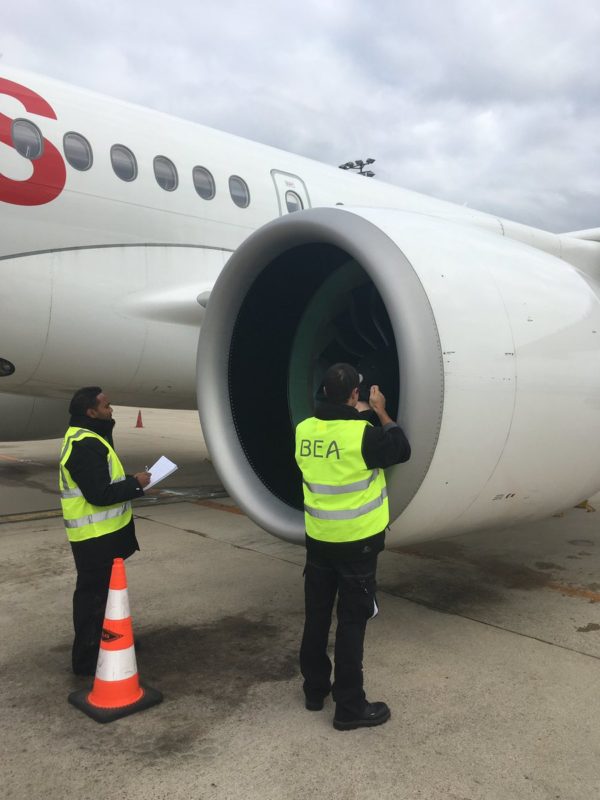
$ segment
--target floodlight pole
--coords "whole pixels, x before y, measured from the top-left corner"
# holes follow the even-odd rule
[[[375,173],[370,170],[365,170],[365,167],[375,162],[375,159],[371,158],[364,159],[366,160],[358,159],[354,161],[349,161],[339,165],[339,168],[345,170],[353,170],[365,177],[374,177]]]

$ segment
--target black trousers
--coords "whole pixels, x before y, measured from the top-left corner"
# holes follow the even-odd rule
[[[377,555],[357,561],[348,562],[312,556],[307,557],[305,572],[305,624],[300,653],[300,666],[304,681],[304,691],[307,698],[317,700],[325,697],[331,689],[336,705],[335,717],[340,720],[352,720],[365,709],[366,700],[363,685],[363,656],[364,638],[367,621],[378,612],[375,598]],[[328,637],[336,594],[338,599],[336,612],[337,620],[334,655],[334,682],[331,686],[332,665],[327,653]]]
[[[112,568],[112,562],[92,569],[82,570],[78,568],[76,586],[73,598],[73,619],[75,635],[72,650],[72,667],[74,672],[78,674],[94,674],[96,667]]]

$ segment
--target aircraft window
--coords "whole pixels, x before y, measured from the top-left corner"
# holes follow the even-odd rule
[[[90,145],[86,138],[79,134],[74,132],[64,134],[63,145],[66,159],[71,166],[76,169],[82,171],[86,171],[92,166],[93,160],[92,150]]]
[[[125,181],[134,181],[138,173],[137,163],[134,154],[126,147],[122,145],[113,145],[111,148],[111,161],[114,172],[119,178]]]
[[[247,208],[250,202],[250,196],[248,186],[244,180],[237,176],[231,176],[229,179],[229,186],[231,197],[234,203],[241,208]]]
[[[303,204],[302,200],[298,194],[290,190],[286,192],[285,199],[288,212],[292,213],[303,209]]]
[[[24,119],[15,119],[12,124],[12,139],[14,148],[24,157],[32,160],[36,160],[42,155],[43,149],[43,137],[38,127],[29,121]]]
[[[193,170],[193,181],[195,189],[199,196],[206,200],[210,200],[214,198],[215,194],[215,183],[212,175],[205,167],[196,166]]]
[[[171,160],[163,156],[158,156],[154,158],[154,172],[156,180],[160,187],[166,191],[174,191],[178,185],[178,175],[176,167]]]

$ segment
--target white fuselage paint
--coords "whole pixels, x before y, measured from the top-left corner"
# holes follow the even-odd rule
[[[255,229],[286,211],[284,194],[290,187],[313,206],[353,205],[405,210],[477,226],[530,244],[588,271],[592,285],[599,269],[598,244],[544,232],[352,174],[304,158],[33,75],[2,68],[2,76],[30,88],[53,106],[57,120],[26,112],[17,98],[0,94],[0,112],[9,117],[32,120],[61,153],[64,134],[72,130],[85,135],[93,147],[94,163],[90,171],[80,172],[67,165],[66,185],[56,199],[44,205],[22,206],[0,201],[1,227],[0,252],[3,290],[0,299],[0,356],[16,364],[16,373],[0,380],[1,391],[53,398],[66,398],[76,386],[99,381],[110,387],[114,401],[152,406],[194,408],[195,354],[203,310],[196,297],[209,291],[231,252]],[[111,168],[109,153],[112,144],[126,144],[136,155],[140,175],[130,184],[119,179]],[[32,165],[8,145],[0,143],[0,173],[13,180],[27,180]],[[180,186],[171,193],[160,188],[153,175],[153,158],[164,154],[176,164]],[[210,170],[218,187],[213,201],[199,198],[192,183],[192,170],[197,164]],[[250,207],[238,209],[228,193],[230,175],[241,175],[250,187]],[[450,381],[456,365],[448,365]]]

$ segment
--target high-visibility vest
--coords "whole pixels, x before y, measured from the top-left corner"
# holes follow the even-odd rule
[[[361,450],[364,432],[369,423],[363,420],[323,420],[311,416],[296,427],[296,441],[295,458],[302,472],[306,532],[312,538],[328,542],[346,542],[358,540],[374,535],[385,529],[389,522],[389,509],[385,476],[382,469],[369,469],[365,463]]]
[[[83,428],[69,427],[64,437],[60,460],[59,484],[64,522],[69,542],[79,542],[115,532],[127,525],[132,518],[132,509],[130,501],[106,506],[96,506],[88,502],[71,476],[66,466],[71,453],[73,444],[85,438],[95,438],[101,441],[107,450],[108,467],[111,483],[116,483],[124,480],[126,476],[122,465],[115,451],[105,439],[92,431]]]

